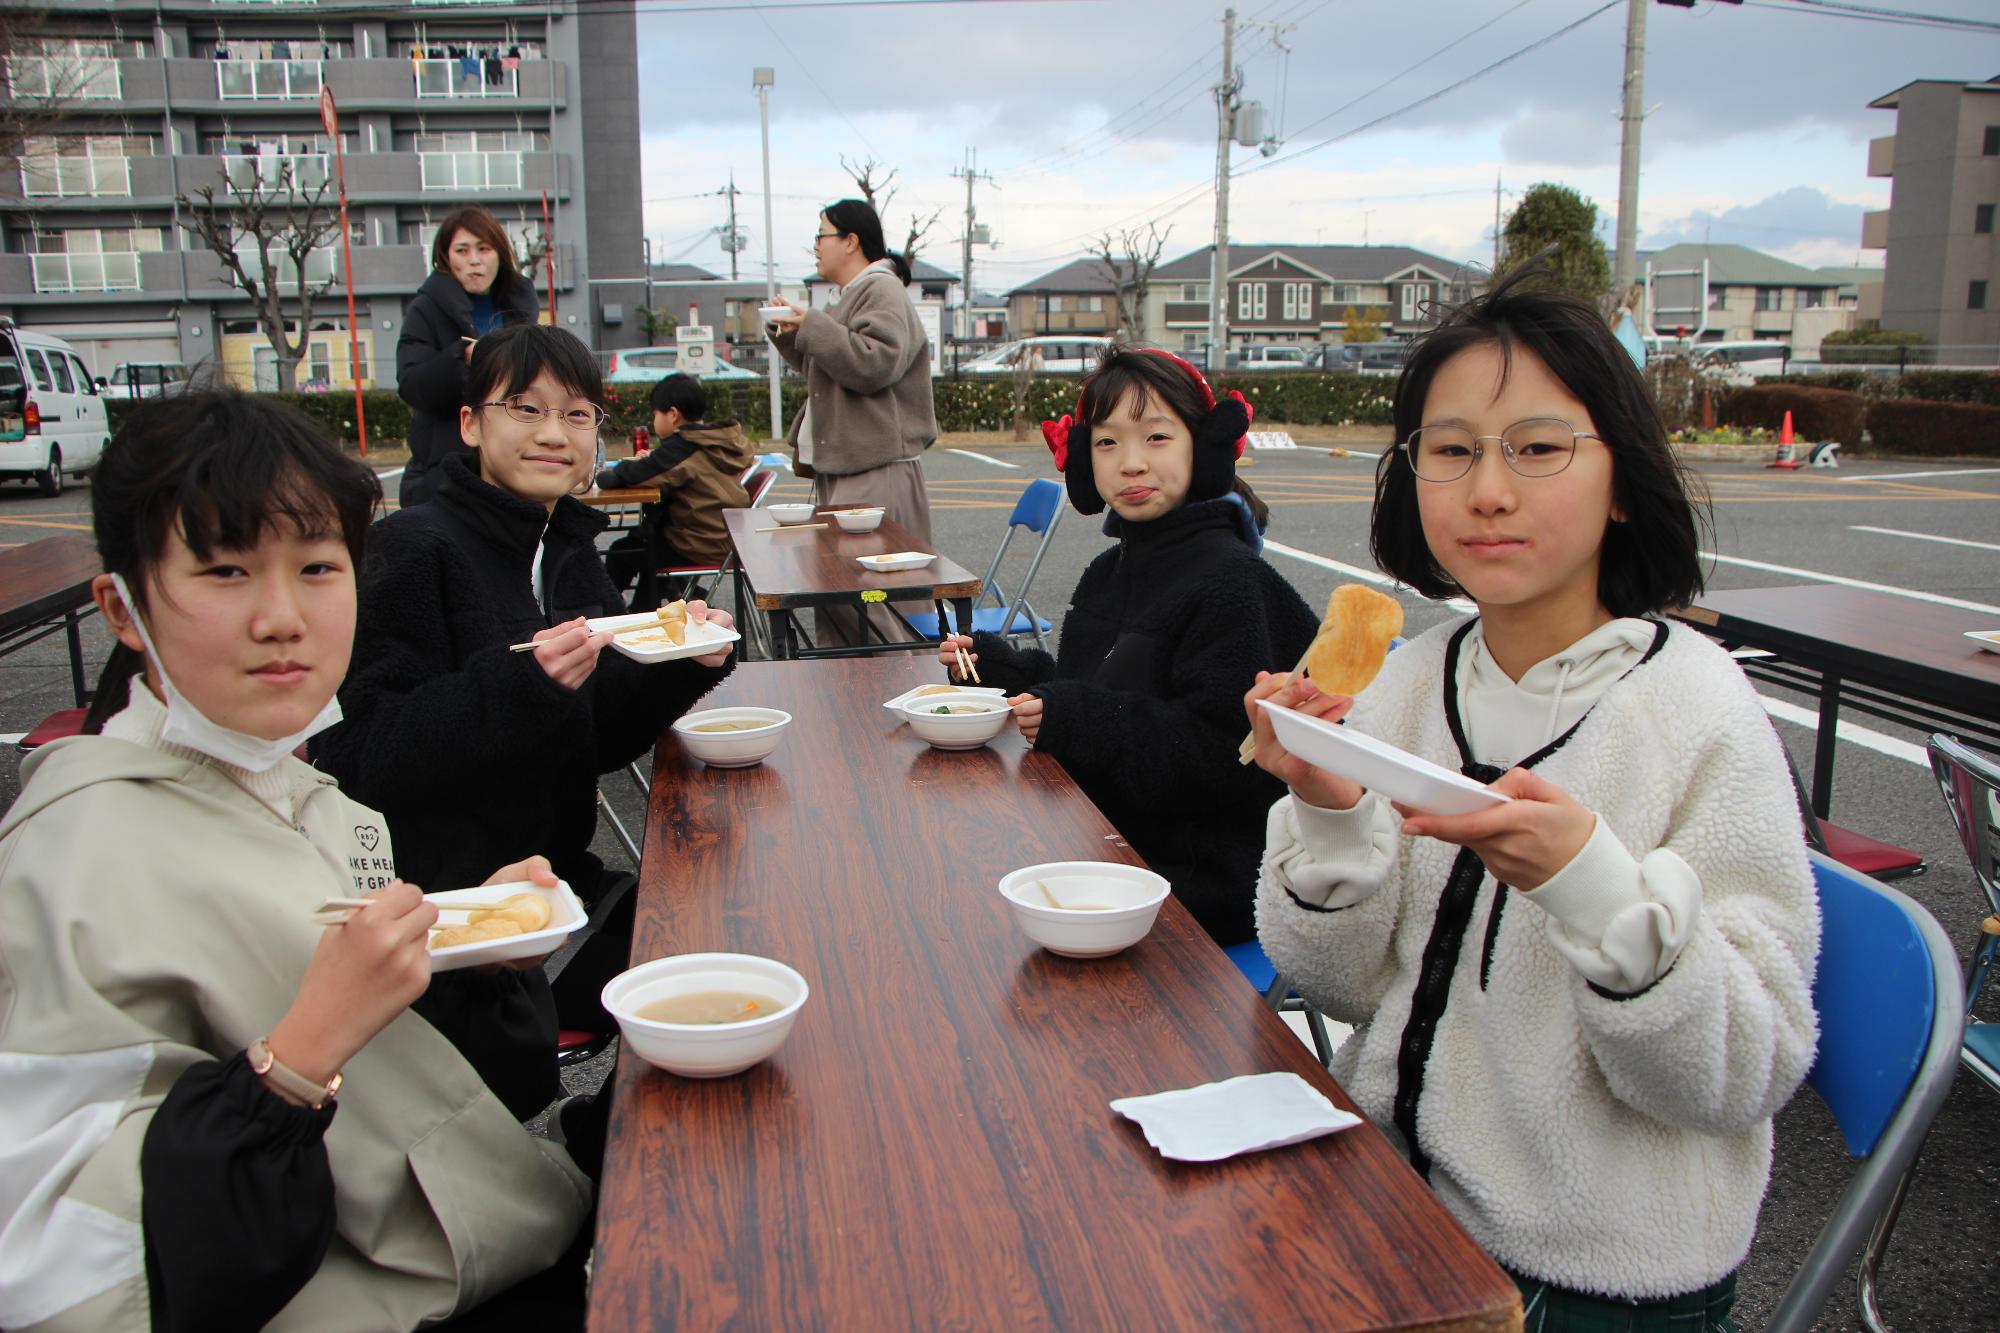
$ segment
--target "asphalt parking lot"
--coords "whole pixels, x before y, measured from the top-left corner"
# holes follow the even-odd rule
[[[1725,590],[1845,579],[1958,607],[1970,628],[2000,628],[2000,468],[1950,463],[1851,461],[1837,471],[1769,472],[1752,463],[1696,465],[1714,500],[1710,587]],[[1989,1239],[2000,1223],[1994,1188],[2000,1170],[2000,1097],[1968,1078],[1960,1080],[1933,1129],[1884,1270],[1880,1299],[1888,1322],[1899,1329],[1990,1329],[2000,1305],[2000,1265]],[[1859,716],[1843,721],[1832,815],[1836,821],[1923,852],[1933,868],[1902,886],[1935,914],[1965,955],[1987,913],[1921,756],[1923,734]],[[1245,476],[1274,509],[1267,556],[1316,608],[1340,582],[1380,579],[1366,551],[1375,443],[1334,458],[1322,447],[1257,453]],[[1801,1094],[1779,1117],[1776,1167],[1756,1246],[1743,1276],[1739,1315],[1743,1328],[1759,1328],[1850,1174],[1832,1118],[1811,1094]],[[938,548],[977,572],[985,568],[1012,505],[1029,478],[1054,475],[1040,445],[933,452],[926,460]],[[19,733],[69,701],[66,659],[59,635],[0,661],[0,733]],[[45,500],[24,484],[0,484],[0,548],[90,526],[87,485]],[[1069,512],[1062,519],[1033,590],[1036,607],[1057,623],[1084,564],[1108,544],[1094,521]],[[1760,685],[1793,758],[1809,772],[1814,738],[1811,699]],[[1456,613],[1404,593],[1409,632],[1418,632]],[[18,792],[19,755],[0,746],[0,808]],[[1821,1328],[1855,1327],[1851,1284],[1837,1293]],[[86,656],[93,675],[110,646],[100,621],[86,624]],[[607,785],[630,824],[641,808],[629,782]],[[774,499],[807,498],[807,484],[786,477]],[[623,857],[606,839],[607,861]]]

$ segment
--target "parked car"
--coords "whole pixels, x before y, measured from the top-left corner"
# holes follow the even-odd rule
[[[105,397],[124,398],[149,398],[184,389],[190,379],[189,367],[180,362],[126,362],[113,368],[108,378],[100,378],[98,383]]]
[[[671,346],[619,350],[610,353],[604,382],[617,384],[636,383],[652,384],[677,370],[679,348]],[[762,377],[729,363],[718,354],[713,369],[702,374],[702,380],[756,380]]]
[[[992,375],[1013,374],[1023,357],[1034,357],[1038,363],[1035,369],[1048,373],[1082,373],[1094,368],[1113,341],[1108,337],[1085,335],[1051,336],[1023,338],[1003,345],[964,363],[960,370],[966,374]]]
[[[1309,353],[1312,349],[1302,344],[1276,344],[1272,345],[1248,345],[1231,353],[1229,359],[1230,368],[1246,371],[1299,371],[1309,368]]]
[[[1368,373],[1387,374],[1399,373],[1407,350],[1407,343],[1401,340],[1384,339],[1366,343],[1350,343],[1327,349],[1322,364],[1327,369],[1344,369]]]
[[[0,317],[0,479],[33,479],[44,496],[58,495],[63,488],[65,476],[82,476],[97,464],[109,442],[108,414],[94,378],[76,350],[62,339],[17,327],[12,321]]]
[[[1790,344],[1772,340],[1765,341],[1700,343],[1692,349],[1698,363],[1708,368],[1726,383],[1737,386],[1748,386],[1757,379],[1786,373],[1790,357]]]

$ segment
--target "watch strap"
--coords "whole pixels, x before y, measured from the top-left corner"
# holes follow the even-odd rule
[[[265,1037],[260,1037],[249,1046],[246,1053],[252,1071],[276,1089],[318,1111],[335,1098],[343,1082],[343,1075],[337,1072],[324,1084],[317,1083],[277,1060]]]

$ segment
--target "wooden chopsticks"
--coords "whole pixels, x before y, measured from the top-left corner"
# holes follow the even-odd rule
[[[311,924],[323,926],[344,925],[355,912],[370,905],[372,899],[339,897],[325,899],[308,918]],[[473,908],[461,908],[439,907],[440,915],[467,915]]]
[[[1253,761],[1256,748],[1254,729],[1239,746],[1238,760],[1241,765],[1248,765]],[[1287,685],[1295,681],[1306,671],[1309,654],[1303,656],[1285,679]]]
[[[750,530],[755,533],[766,533],[790,531],[800,531],[827,528],[827,524],[823,522],[816,523],[788,524],[756,528]]]
[[[958,670],[961,680],[968,678],[975,684],[983,683],[978,674],[976,666],[963,647],[954,647],[958,665]]]

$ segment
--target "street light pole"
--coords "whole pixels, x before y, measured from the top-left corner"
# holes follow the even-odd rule
[[[1615,297],[1622,302],[1637,276],[1636,244],[1643,100],[1644,49],[1648,0],[1628,0],[1628,23],[1626,39],[1622,114],[1622,139],[1613,281]]]
[[[773,207],[771,190],[768,103],[770,89],[774,83],[774,70],[769,67],[753,68],[753,86],[759,99],[762,146],[763,194],[764,198],[767,305],[776,305],[777,295],[773,241]],[[773,439],[782,440],[785,434],[783,420],[780,381],[780,359],[774,346],[769,345],[767,338],[768,371],[771,419]]]

